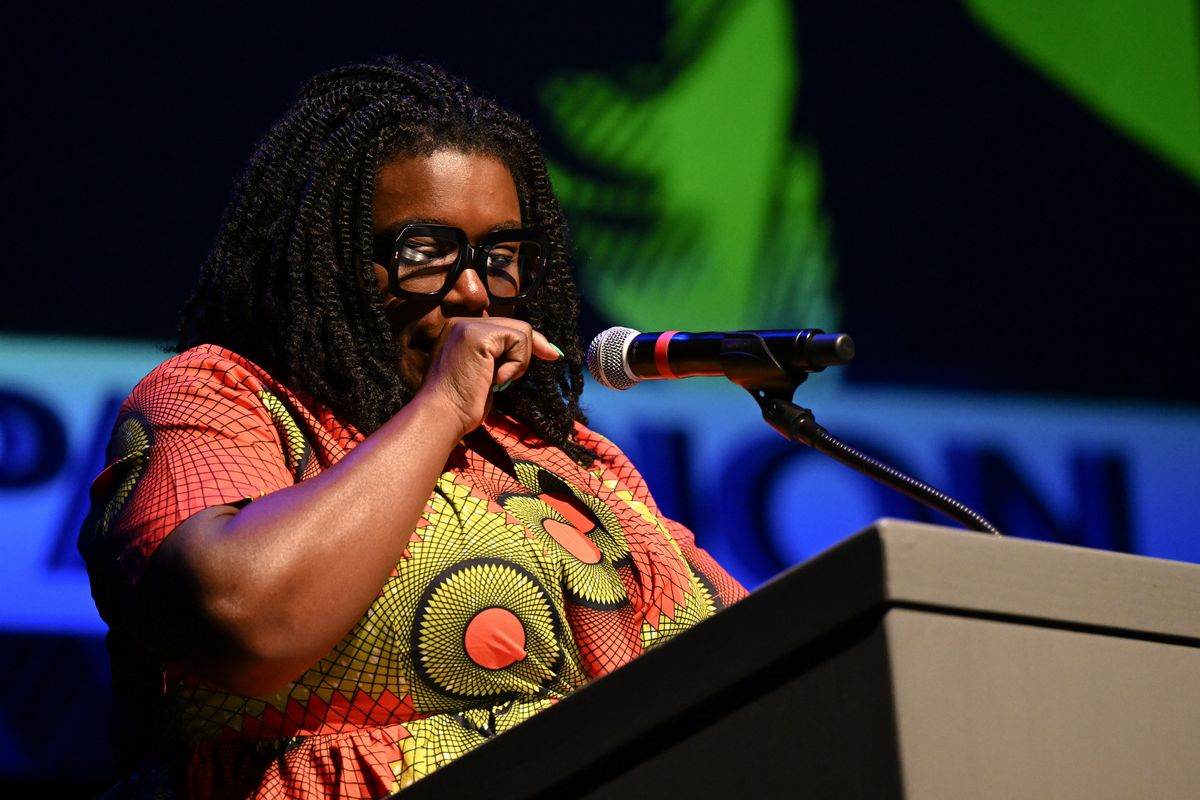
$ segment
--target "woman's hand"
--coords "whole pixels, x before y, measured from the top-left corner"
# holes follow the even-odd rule
[[[493,393],[525,374],[532,357],[555,361],[562,355],[548,339],[524,321],[503,317],[451,317],[435,344],[430,365],[419,393],[440,397],[445,406],[458,414],[461,436],[477,428],[491,408]]]

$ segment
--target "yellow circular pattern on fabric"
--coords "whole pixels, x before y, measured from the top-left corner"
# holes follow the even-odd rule
[[[524,487],[534,494],[562,491],[569,492],[595,516],[598,523],[598,528],[588,534],[607,560],[618,566],[631,555],[622,527],[615,513],[601,499],[579,489],[559,476],[537,464],[519,460],[514,462],[518,479]]]
[[[613,609],[629,603],[626,589],[611,560],[594,536],[588,536],[596,543],[602,557],[597,563],[587,563],[576,558],[545,529],[545,521],[550,519],[569,525],[569,521],[545,502],[535,497],[527,496],[511,496],[504,499],[503,507],[538,536],[539,541],[563,555],[560,559],[564,587],[568,596],[573,600],[587,606],[600,609]]]
[[[553,680],[563,656],[558,643],[564,628],[545,591],[531,574],[516,565],[495,559],[480,559],[459,564],[445,571],[433,581],[422,599],[414,623],[416,666],[422,678],[437,692],[460,698],[481,698],[535,693]],[[478,613],[488,608],[503,608],[513,613],[520,621],[525,631],[525,658],[499,670],[480,667],[468,654],[465,645],[466,628]]]

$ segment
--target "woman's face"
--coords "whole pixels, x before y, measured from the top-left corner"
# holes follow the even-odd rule
[[[373,206],[373,234],[395,236],[407,224],[441,224],[461,228],[473,244],[492,230],[521,228],[521,211],[514,182],[508,168],[495,158],[448,149],[425,156],[399,158],[384,165],[378,173]],[[375,272],[384,307],[401,353],[400,376],[406,386],[415,391],[423,382],[434,345],[450,317],[511,316],[511,307],[489,308],[489,298],[481,277],[473,269],[464,269],[450,291],[440,299],[399,299],[389,292],[387,271],[376,263]]]

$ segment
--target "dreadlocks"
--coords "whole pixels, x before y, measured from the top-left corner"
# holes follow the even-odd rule
[[[547,272],[538,296],[520,308],[520,316],[563,348],[566,358],[553,363],[533,359],[525,378],[495,400],[495,404],[584,465],[595,456],[573,440],[573,421],[585,421],[579,403],[582,355],[577,335],[578,299],[567,265],[567,230],[534,133],[528,124],[435,67],[386,59],[372,64],[343,67],[315,77],[301,91],[294,105],[261,141],[239,182],[181,322],[180,351],[206,341],[222,345],[253,359],[284,381],[321,402],[367,435],[384,423],[416,390],[401,383],[397,369],[399,354],[376,292],[372,264],[372,206],[377,170],[391,159],[429,155],[443,147],[496,158],[508,167],[516,186],[524,224],[545,232],[550,244]]]

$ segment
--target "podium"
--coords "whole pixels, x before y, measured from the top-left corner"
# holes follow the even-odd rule
[[[440,797],[671,798],[1004,798],[1200,798],[1200,566],[981,534],[885,519],[831,549],[772,580],[742,601],[404,790],[405,800]]]

